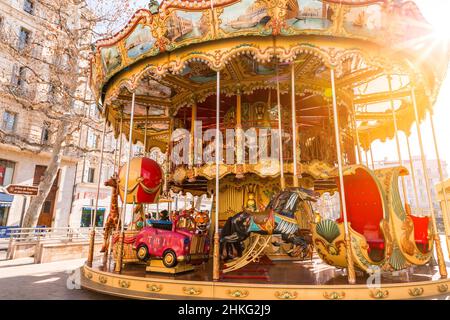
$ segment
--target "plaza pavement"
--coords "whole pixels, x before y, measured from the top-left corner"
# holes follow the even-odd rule
[[[71,280],[76,280],[79,275],[75,271],[83,265],[86,259],[69,260],[57,262],[41,264],[34,264],[34,258],[27,258],[5,261],[6,255],[5,251],[0,251],[0,300],[101,300],[118,299],[118,298],[97,293],[82,289],[77,289],[77,285]],[[450,268],[450,260],[447,253],[445,238],[441,235],[442,244],[447,266]],[[450,295],[445,295],[432,299],[446,300],[450,300]]]
[[[78,275],[74,271],[84,264],[85,259],[71,260],[42,264],[32,264],[32,258],[16,259],[14,264],[10,261],[0,261],[0,300],[107,300],[116,298],[82,289],[77,289],[75,284],[70,280],[75,279]]]

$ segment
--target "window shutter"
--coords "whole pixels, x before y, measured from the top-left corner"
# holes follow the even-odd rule
[[[84,171],[83,175],[82,182],[87,182],[88,180],[89,170],[90,166],[90,162],[87,160],[85,160],[84,166]]]
[[[17,85],[18,81],[18,67],[17,65],[13,65],[13,67],[11,77],[11,84],[15,86]]]

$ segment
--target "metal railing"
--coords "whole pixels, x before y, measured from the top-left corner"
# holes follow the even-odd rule
[[[89,240],[92,228],[74,228],[70,227],[60,228],[45,228],[38,227],[34,228],[13,228],[8,231],[8,236],[4,238],[0,239],[0,243],[8,243],[13,240],[20,241],[52,241],[85,241]],[[102,239],[104,230],[101,226],[101,228],[95,228],[96,234],[96,239]]]

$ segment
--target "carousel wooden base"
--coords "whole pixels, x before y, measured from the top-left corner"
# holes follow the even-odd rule
[[[146,269],[147,272],[151,272],[167,274],[178,274],[192,271],[195,269],[192,265],[188,265],[184,263],[179,263],[176,267],[170,268],[165,267],[162,261],[163,260],[151,260],[147,266]]]
[[[294,262],[278,262],[262,266],[258,265],[252,266],[256,269],[263,267],[268,275],[267,279],[245,278],[245,270],[240,272],[240,277],[226,278],[214,283],[211,278],[212,272],[211,264],[196,267],[194,271],[177,275],[161,274],[147,274],[144,266],[134,265],[127,265],[121,274],[114,273],[111,268],[95,263],[93,267],[82,266],[82,287],[91,290],[107,294],[129,298],[142,299],[242,299],[259,300],[365,300],[430,298],[436,296],[450,296],[450,279],[441,279],[436,267],[425,266],[394,274],[385,274],[381,276],[381,285],[377,287],[368,287],[367,282],[368,278],[361,272],[357,277],[357,284],[349,285],[344,272],[324,264],[315,259],[314,261]]]

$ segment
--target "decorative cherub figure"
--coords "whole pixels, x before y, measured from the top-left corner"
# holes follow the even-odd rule
[[[148,7],[150,12],[153,14],[157,14],[159,11],[159,5],[158,1],[154,0],[150,0],[149,3]]]

